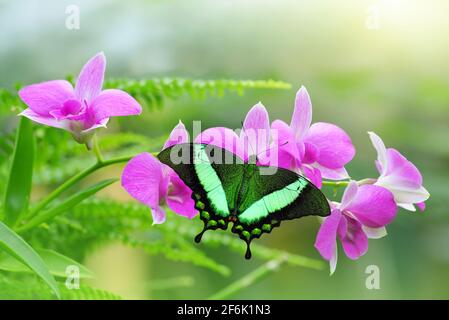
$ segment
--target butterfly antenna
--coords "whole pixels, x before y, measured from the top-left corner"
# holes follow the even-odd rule
[[[263,152],[267,152],[277,147],[277,146],[273,146],[271,147],[266,150],[264,150],[258,153],[257,156]],[[285,146],[287,143],[288,145],[288,141],[284,142],[283,144],[279,145],[279,147]]]

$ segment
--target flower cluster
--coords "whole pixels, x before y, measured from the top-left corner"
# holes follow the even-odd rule
[[[386,226],[395,219],[398,207],[412,211],[425,209],[425,201],[430,197],[423,185],[422,176],[416,167],[394,148],[386,148],[381,138],[373,132],[368,133],[377,154],[375,165],[379,173],[379,177],[355,181],[351,179],[345,167],[355,156],[355,149],[348,134],[336,125],[322,122],[312,123],[312,103],[307,90],[302,86],[297,94],[290,125],[281,120],[275,120],[271,123],[266,109],[260,102],[251,108],[243,122],[242,129],[237,131],[224,127],[209,128],[194,137],[193,142],[212,144],[232,152],[247,162],[254,161],[259,165],[268,165],[292,170],[306,177],[320,189],[324,180],[339,180],[338,185],[347,185],[340,202],[330,201],[331,215],[323,219],[314,245],[324,259],[330,261],[331,273],[335,271],[337,260],[337,237],[341,242],[344,253],[351,259],[356,259],[365,254],[368,248],[368,238],[375,239],[386,235]],[[110,117],[140,114],[141,108],[138,102],[128,94],[120,90],[102,90],[106,60],[101,52],[87,62],[81,71],[74,89],[69,82],[62,80],[49,81],[24,87],[18,94],[28,107],[21,115],[39,123],[70,131],[77,141],[90,147],[96,128],[105,127]],[[173,212],[192,219],[197,213],[191,195],[191,191],[171,168],[160,162],[151,153],[142,153],[131,159],[122,172],[122,186],[131,196],[151,208],[154,224],[164,223],[166,215],[162,205],[167,205]],[[189,141],[189,135],[181,120],[171,133],[163,148]]]
[[[71,132],[75,140],[80,143],[85,143],[90,149],[93,136],[97,128],[106,127],[110,117],[137,115],[141,113],[141,105],[125,91],[114,89],[102,90],[106,63],[106,59],[103,53],[99,53],[89,60],[82,69],[78,77],[75,88],[67,80],[54,80],[31,85],[23,88],[19,92],[20,99],[29,107],[20,114],[41,124],[63,129]]]

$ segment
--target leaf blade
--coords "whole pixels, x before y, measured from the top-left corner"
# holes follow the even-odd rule
[[[47,249],[36,249],[35,251],[39,254],[42,259],[47,266],[50,272],[53,276],[60,277],[67,277],[66,268],[69,266],[74,266],[78,267],[79,273],[80,278],[94,278],[94,273],[86,267],[80,263],[70,258],[55,251]],[[11,272],[29,272],[33,271],[20,261],[15,259],[9,255],[1,258],[0,261],[0,270]]]
[[[58,298],[60,298],[60,293],[55,280],[42,259],[30,245],[26,242],[6,225],[0,221],[0,248],[29,267],[31,269],[51,288]]]
[[[24,117],[21,117],[16,137],[12,163],[10,170],[5,194],[4,205],[4,217],[7,225],[13,226],[18,220],[23,212],[25,212],[28,208],[29,201],[32,184],[32,178],[35,149],[32,122],[28,119]]]
[[[81,191],[70,197],[58,205],[38,215],[29,221],[28,223],[21,227],[17,228],[16,232],[23,232],[39,225],[44,222],[45,222],[70,209],[87,198],[91,196],[106,187],[119,180],[115,178],[113,179],[107,179],[100,182],[88,188]]]

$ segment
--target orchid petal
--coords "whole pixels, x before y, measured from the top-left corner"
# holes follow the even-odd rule
[[[335,253],[337,232],[340,221],[343,217],[339,209],[333,209],[330,216],[326,217],[320,228],[314,245],[322,257],[327,260],[331,260]]]
[[[358,192],[349,204],[345,209],[355,216],[363,225],[374,228],[381,227],[391,222],[396,217],[397,207],[392,193],[388,190],[379,186],[366,184],[358,187]]]
[[[152,225],[161,224],[165,222],[166,218],[166,213],[164,209],[158,205],[151,207],[151,211],[152,217],[153,220]]]
[[[408,211],[415,212],[416,210],[415,206],[413,204],[407,203],[397,203],[397,206],[402,208]]]
[[[305,87],[302,86],[296,95],[294,112],[293,113],[290,126],[295,136],[295,140],[298,142],[303,140],[311,124],[312,118],[312,105],[310,97]]]
[[[342,211],[346,209],[349,206],[356,196],[358,192],[358,187],[357,182],[353,181],[352,180],[346,188],[342,197],[340,208]]]
[[[335,169],[342,167],[352,160],[355,154],[355,149],[349,136],[340,128],[332,124],[319,122],[312,124],[304,141],[315,145],[319,152],[317,162],[323,166],[328,168]]]
[[[330,273],[330,275],[333,275],[335,271],[337,266],[338,256],[338,250],[337,245],[335,245],[334,254],[329,261]]]
[[[384,237],[388,234],[387,233],[385,226],[383,227],[376,228],[372,228],[362,225],[362,229],[369,239],[379,239]]]
[[[187,143],[189,140],[189,135],[183,123],[182,123],[180,119],[179,122],[177,126],[172,130],[169,136],[169,137],[165,143],[163,149],[170,147],[176,144]]]
[[[297,144],[292,130],[286,123],[281,120],[275,120],[271,126],[271,135],[278,138],[274,141],[275,143],[278,154],[278,162],[281,167],[288,169],[292,169],[296,166],[299,166],[301,155],[298,145],[302,146],[302,153],[304,153],[304,145],[301,143]]]
[[[64,121],[59,121],[54,118],[54,117],[50,116],[46,116],[39,114],[35,112],[30,108],[27,108],[22,112],[18,115],[24,116],[35,122],[49,126],[63,129],[68,130],[67,127],[67,123]]]
[[[244,145],[245,150],[248,157],[252,155],[256,155],[268,149],[270,141],[270,129],[269,118],[268,113],[265,107],[260,102],[252,107],[245,118],[243,125],[243,129],[240,135],[240,137]]]
[[[426,205],[425,202],[419,202],[421,203],[416,203],[416,205],[419,209],[420,211],[424,211],[426,209]]]
[[[178,176],[175,174],[170,176],[171,187],[169,190],[168,195],[166,200],[168,207],[176,213],[180,215],[185,216],[190,219],[196,216],[198,212],[194,207],[195,204],[192,198],[191,199],[192,192]]]
[[[321,173],[321,174],[324,179],[337,180],[342,180],[350,178],[349,174],[348,173],[344,167],[340,168],[332,169],[322,166],[317,163],[313,163],[313,167],[317,168]]]
[[[232,130],[228,128],[222,127],[213,127],[206,130],[199,134],[195,139],[195,143],[202,143],[214,145],[235,154],[241,158],[241,159],[246,160],[243,148],[241,142],[240,137]]]
[[[386,148],[382,140],[378,135],[373,132],[368,132],[370,138],[373,145],[377,152],[377,159],[376,166],[379,171],[381,175],[386,171],[388,166],[387,161]]]
[[[138,115],[141,113],[142,109],[139,103],[131,96],[127,93],[121,90],[113,89],[103,91],[94,99],[90,108],[92,109],[93,115],[95,122],[114,116],[123,116]]]
[[[347,220],[347,232],[345,237],[340,238],[344,251],[348,258],[354,260],[358,258],[366,253],[368,249],[368,239],[366,235],[362,229],[361,223],[356,220],[349,217],[344,217],[342,218]]]
[[[144,204],[149,206],[154,210],[159,204],[159,198],[166,195],[160,195],[159,189],[162,178],[162,165],[155,157],[148,153],[141,153],[130,160],[125,167],[122,174],[121,181],[123,188],[134,198]],[[161,213],[157,209],[156,212]]]
[[[102,88],[104,77],[105,70],[106,66],[106,60],[105,56],[102,51],[96,55],[89,60],[83,67],[80,73],[75,86],[75,91],[76,97],[82,102],[86,101],[89,105],[100,93]]]
[[[62,108],[65,101],[75,97],[73,87],[68,81],[62,80],[54,80],[31,85],[25,87],[19,90],[18,94],[22,101],[36,114],[44,116],[49,116],[50,111]]]
[[[391,191],[394,195],[395,201],[398,203],[419,203],[427,200],[430,196],[428,191],[422,186],[418,188],[413,188],[402,186],[399,184],[395,184],[395,179],[381,178],[376,182],[376,185],[383,187]]]
[[[321,189],[322,185],[322,181],[321,172],[316,168],[308,166],[302,166],[301,169],[307,179],[314,185],[318,188]]]

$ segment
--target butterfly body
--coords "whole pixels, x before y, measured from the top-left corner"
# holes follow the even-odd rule
[[[247,245],[246,259],[251,258],[250,244],[253,239],[258,238],[264,233],[269,233],[284,220],[289,220],[308,215],[315,215],[326,216],[330,214],[329,205],[324,195],[305,178],[291,171],[275,167],[259,166],[254,163],[246,163],[234,154],[213,145],[188,143],[173,146],[162,151],[158,156],[159,160],[172,168],[192,191],[192,198],[195,202],[195,207],[200,213],[200,217],[204,224],[203,230],[195,238],[195,242],[200,242],[203,233],[208,230],[227,229],[232,222],[231,231],[239,236]]]

